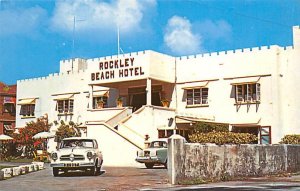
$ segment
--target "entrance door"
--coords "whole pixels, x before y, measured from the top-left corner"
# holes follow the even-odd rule
[[[128,91],[130,101],[130,105],[133,107],[133,111],[135,111],[144,105],[146,105],[146,88],[144,85],[143,87],[129,88]],[[160,85],[156,85],[158,86],[152,86],[151,105],[160,106],[161,106],[160,93],[161,95],[162,86]]]
[[[131,104],[133,108],[133,111],[135,111],[140,108],[144,105],[146,105],[146,93],[142,93],[138,94],[134,94],[130,96],[132,96]]]
[[[161,103],[160,92],[154,92],[153,91],[152,96],[151,104],[155,106],[161,106]]]

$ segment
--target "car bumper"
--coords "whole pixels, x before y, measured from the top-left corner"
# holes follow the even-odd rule
[[[73,162],[61,163],[57,162],[59,163],[52,163],[51,162],[50,167],[67,168],[74,168],[89,167],[94,167],[95,165],[95,163],[93,162],[81,162],[79,163],[75,161]]]
[[[136,160],[137,162],[142,163],[162,163],[162,161],[160,161],[160,159],[156,156],[146,156],[142,157],[137,157]]]

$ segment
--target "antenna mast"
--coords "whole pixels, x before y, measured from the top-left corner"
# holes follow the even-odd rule
[[[118,55],[120,55],[120,35],[119,24],[119,20],[117,23],[117,39],[118,43],[117,41],[118,45]]]
[[[72,37],[73,35],[72,46],[72,57],[74,57],[74,53],[75,39],[75,29],[76,19],[74,15],[73,17],[73,33]]]

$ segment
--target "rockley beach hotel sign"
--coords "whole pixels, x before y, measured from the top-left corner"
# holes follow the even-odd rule
[[[118,78],[124,78],[136,76],[140,76],[144,75],[143,67],[139,66],[135,66],[135,58],[133,57],[131,58],[117,59],[113,60],[103,61],[99,62],[99,70],[100,71],[91,73],[91,80],[94,81],[106,80]]]

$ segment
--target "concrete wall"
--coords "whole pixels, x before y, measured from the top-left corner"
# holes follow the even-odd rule
[[[140,150],[134,145],[104,125],[88,125],[87,128],[87,136],[91,138],[95,138],[97,140],[99,147],[103,154],[103,165],[106,166],[131,166],[138,167],[142,166],[142,165],[136,162],[135,159],[137,155],[137,151]]]
[[[241,145],[223,145],[219,146],[214,144],[209,144],[185,143],[182,137],[178,136],[174,136],[169,140],[168,161],[169,159],[168,170],[171,184],[176,184],[181,181],[186,180],[198,179],[209,180],[213,179],[216,180],[225,180],[236,177],[259,176],[288,172],[298,172],[300,169],[300,145],[247,145],[249,144]]]

